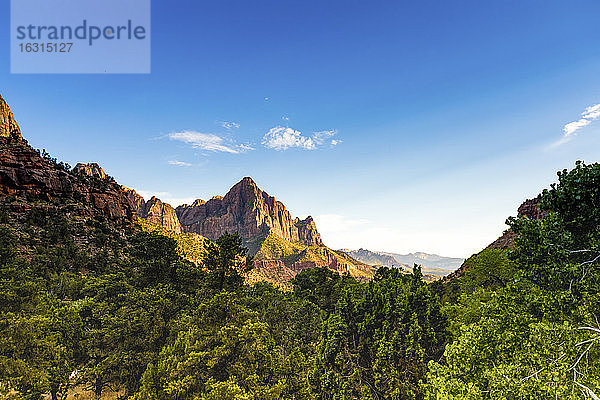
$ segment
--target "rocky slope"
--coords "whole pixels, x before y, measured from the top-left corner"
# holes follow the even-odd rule
[[[145,206],[145,201],[143,197],[137,193],[134,189],[131,189],[125,186],[121,186],[122,190],[124,191],[126,195],[133,207],[135,211],[138,216],[143,217],[141,214],[140,216],[141,210],[143,211],[144,204]]]
[[[89,164],[78,163],[73,170],[75,173],[87,175],[93,177],[100,179],[106,179],[109,177],[102,168],[96,163],[87,163]]]
[[[118,185],[110,179],[99,180],[95,177],[71,172],[65,164],[57,163],[56,160],[31,148],[21,136],[19,128],[10,109],[0,96],[0,131],[2,135],[0,139],[0,199],[10,196],[28,201],[21,203],[23,207],[31,207],[32,199],[38,199],[45,201],[65,203],[71,201],[78,205],[71,207],[82,215],[100,214],[111,220],[127,220],[131,221],[136,218],[134,211],[128,199]]]
[[[123,186],[121,186],[127,197],[131,203],[138,217],[144,219],[150,223],[161,227],[170,232],[177,233],[182,233],[183,231],[182,227],[176,214],[175,210],[170,204],[162,202],[161,200],[154,196],[147,201],[134,190]]]
[[[535,219],[540,219],[544,216],[544,212],[539,208],[539,204],[541,196],[537,196],[536,198],[530,199],[526,199],[517,209],[518,216],[523,216]],[[516,235],[511,229],[507,229],[500,237],[486,247],[484,250],[489,249],[493,249],[504,250],[513,248]],[[463,276],[468,265],[468,260],[480,253],[476,253],[464,262],[462,264],[458,269],[444,278],[444,281],[449,281]]]
[[[206,202],[200,199],[189,205],[184,205],[177,207],[176,211],[185,232],[195,232],[205,237],[215,240],[225,232],[237,232],[244,240],[272,233],[288,241],[320,246],[324,245],[311,217],[304,220],[297,218],[293,219],[282,203],[258,188],[255,182],[251,178],[246,177],[232,187],[223,198],[214,197]]]

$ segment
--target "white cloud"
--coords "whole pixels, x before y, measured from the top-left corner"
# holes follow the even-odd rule
[[[263,138],[262,144],[266,147],[278,150],[284,150],[295,147],[307,150],[314,150],[323,145],[327,142],[334,146],[342,142],[340,140],[328,140],[333,136],[337,134],[337,130],[328,130],[313,132],[313,136],[309,137],[303,136],[301,132],[288,127],[276,126],[268,131]]]
[[[285,149],[296,147],[308,150],[314,150],[316,147],[315,143],[312,138],[303,136],[301,132],[288,127],[276,126],[268,131],[263,138],[262,144],[269,148],[277,150],[287,150]]]
[[[600,118],[600,104],[597,104],[586,108],[586,110],[581,114],[581,118],[579,120],[568,123],[563,127],[563,132],[565,138],[575,134],[578,130],[588,125],[593,121]]]
[[[204,133],[193,131],[183,131],[181,132],[175,132],[168,135],[171,140],[175,140],[190,144],[192,147],[213,152],[223,152],[237,154],[251,149],[251,147],[247,145],[238,145],[230,143],[220,136],[210,133]]]
[[[313,132],[313,139],[318,145],[322,144],[327,140],[333,136],[337,134],[337,130],[325,130],[323,131]]]
[[[228,130],[238,129],[240,126],[240,124],[235,122],[229,121],[219,121],[219,124],[224,128]]]
[[[252,145],[246,144],[240,144],[239,147],[242,151],[248,151],[255,150],[255,149]]]
[[[192,164],[187,162],[175,160],[170,160],[169,159],[168,164],[177,166],[188,167],[192,166]]]
[[[582,115],[585,118],[592,119],[596,119],[600,117],[600,104],[596,104],[596,105],[588,107]]]
[[[571,122],[567,124],[563,127],[564,137],[569,136],[576,132],[578,130],[590,124],[592,121],[584,118],[580,119],[581,120]]]

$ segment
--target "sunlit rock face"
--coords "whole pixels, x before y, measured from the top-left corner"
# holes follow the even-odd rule
[[[232,187],[223,198],[215,197],[205,202],[199,199],[192,204],[179,206],[176,211],[185,232],[194,232],[214,240],[226,232],[232,233],[236,232],[246,239],[273,233],[284,239],[294,242],[301,242],[308,245],[323,246],[322,241],[312,217],[301,220],[297,218],[293,219],[282,203],[260,189],[251,178],[246,177]]]

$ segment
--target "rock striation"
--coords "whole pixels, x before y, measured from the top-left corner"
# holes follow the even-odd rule
[[[324,246],[312,217],[301,220],[297,218],[293,219],[282,203],[260,189],[251,178],[245,177],[230,189],[228,193],[222,198],[216,196],[207,201],[199,199],[190,205],[184,205],[177,207],[176,212],[185,232],[195,232],[214,241],[226,232],[232,233],[237,232],[243,239],[248,239],[267,235],[271,233],[291,242],[300,242],[307,245]]]

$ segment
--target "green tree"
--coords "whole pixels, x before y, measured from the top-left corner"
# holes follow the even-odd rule
[[[426,372],[427,361],[440,357],[444,347],[446,338],[446,322],[440,311],[439,305],[422,279],[420,268],[416,267],[413,275],[405,275],[397,269],[380,268],[373,280],[362,288],[350,288],[343,293],[336,305],[335,311],[328,318],[320,348],[317,367],[313,376],[317,391],[322,399],[351,399],[355,398],[374,399],[417,399],[423,397],[418,384]]]
[[[248,251],[243,245],[242,240],[238,233],[232,234],[225,233],[217,239],[216,244],[212,243],[208,243],[206,248],[207,256],[204,264],[209,271],[208,278],[212,287],[217,290],[221,290],[227,288],[236,288],[242,285],[244,280],[243,275],[251,269],[252,265],[252,258],[247,255]]]
[[[541,194],[540,208],[546,212],[543,218],[538,220],[525,217],[509,218],[507,222],[517,235],[515,249],[510,255],[520,269],[523,276],[530,281],[553,290],[567,290],[577,293],[588,291],[598,292],[600,288],[600,273],[597,267],[600,261],[600,164],[587,165],[578,161],[574,169],[570,171],[564,170],[558,173],[559,182]]]
[[[162,350],[156,362],[149,366],[142,378],[143,385],[135,398],[144,399],[175,399],[214,398],[219,393],[228,393],[225,398],[280,399],[284,389],[285,382],[277,372],[282,368],[280,354],[267,325],[258,318],[258,314],[241,304],[236,294],[221,292],[212,299],[200,306],[186,323],[187,327],[179,332],[176,338]],[[225,384],[230,387],[226,391]]]

